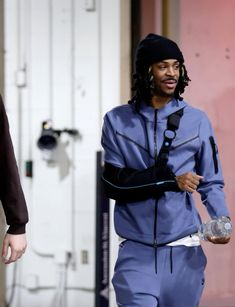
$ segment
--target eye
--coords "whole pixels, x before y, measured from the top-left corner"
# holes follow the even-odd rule
[[[166,66],[164,65],[160,65],[157,67],[161,70],[167,69],[166,68]]]

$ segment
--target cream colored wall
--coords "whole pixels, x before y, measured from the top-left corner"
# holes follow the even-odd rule
[[[4,0],[0,0],[0,91],[3,95],[4,81],[4,38],[3,36],[4,28],[3,9],[3,4]]]
[[[3,94],[4,80],[4,71],[3,60],[4,54],[3,37],[3,33],[4,29],[3,24],[4,24],[3,19],[3,0],[0,0],[0,90],[1,94]],[[4,307],[5,295],[5,268],[1,261],[0,262],[0,307]],[[0,248],[1,250],[1,246],[2,238],[4,234],[4,220],[3,211],[1,207],[0,208]]]
[[[50,306],[59,300],[66,299],[66,307],[78,306],[87,307],[94,306],[95,220],[95,205],[96,151],[101,149],[100,136],[102,119],[105,112],[130,98],[130,0],[108,0],[94,1],[96,8],[88,8],[83,0],[31,1],[5,0],[5,98],[16,156],[22,166],[21,179],[29,210],[30,221],[27,227],[27,236],[29,244],[27,252],[17,265],[17,271],[15,293],[12,307],[27,307]],[[44,160],[36,142],[41,132],[41,123],[49,118],[56,128],[70,127],[78,129],[82,137],[74,140],[67,135],[61,135],[57,161],[52,165]],[[119,243],[112,226],[111,239],[110,270],[113,274],[113,265]],[[34,179],[26,178],[23,171],[24,161],[29,159],[33,160]],[[10,297],[13,277],[11,266],[7,266],[6,295]],[[16,72],[25,77],[26,83],[16,83]],[[68,287],[61,289],[61,283],[65,273],[68,283]],[[111,289],[111,306],[116,306],[113,297],[115,292]],[[82,259],[83,251],[87,254],[87,262]],[[59,272],[62,265],[65,269],[63,274]]]

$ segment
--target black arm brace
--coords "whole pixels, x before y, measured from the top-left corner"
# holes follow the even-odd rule
[[[120,168],[116,167],[109,163],[105,163],[102,179],[107,197],[117,200],[129,202],[139,201],[144,200],[150,198],[159,198],[164,191],[180,191],[176,182],[174,173],[167,167],[162,168],[160,167],[153,166],[144,170],[138,170],[130,168]]]

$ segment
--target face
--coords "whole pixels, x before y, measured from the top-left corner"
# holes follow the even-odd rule
[[[152,72],[154,79],[154,95],[164,97],[172,97],[176,88],[179,79],[180,73],[180,64],[177,60],[173,59],[168,59],[170,60],[166,60],[159,62],[155,63],[151,66],[152,68]]]

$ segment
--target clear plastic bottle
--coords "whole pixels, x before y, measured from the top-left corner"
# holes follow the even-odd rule
[[[232,230],[232,225],[230,220],[228,217],[222,216],[217,219],[213,219],[206,223],[202,223],[199,228],[198,233],[199,237],[203,240],[208,241],[207,237],[209,236],[217,238],[222,238],[226,237],[231,234]]]

